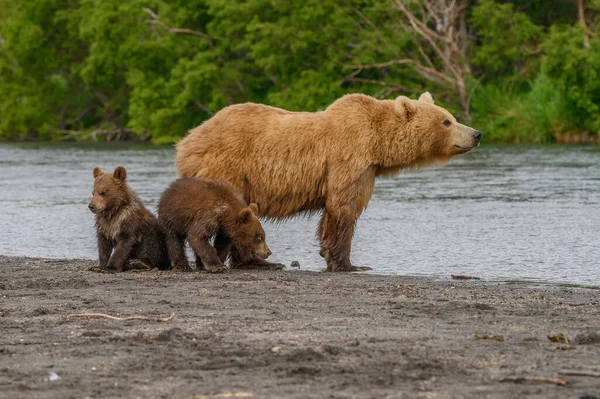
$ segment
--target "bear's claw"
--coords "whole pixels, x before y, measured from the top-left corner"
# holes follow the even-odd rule
[[[229,266],[222,264],[205,264],[204,267],[205,270],[210,273],[221,273],[229,269]]]

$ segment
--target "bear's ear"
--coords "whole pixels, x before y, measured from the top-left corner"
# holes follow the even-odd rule
[[[425,92],[421,94],[419,98],[419,101],[428,102],[426,103],[434,104],[434,101],[432,96],[429,92]]]
[[[409,98],[405,96],[400,96],[396,98],[394,106],[397,113],[403,118],[410,119],[415,112],[417,108],[413,101]]]
[[[114,170],[113,177],[115,178],[122,181],[126,180],[127,174],[126,170],[123,166],[119,166]]]
[[[99,168],[101,167],[95,167],[93,170],[93,177],[95,178],[105,173]]]
[[[241,210],[239,214],[239,222],[240,224],[244,224],[250,221],[252,217],[252,210],[248,207],[246,207]]]
[[[255,203],[250,203],[248,207],[252,212],[253,214],[258,216],[259,212],[259,209],[257,204]]]

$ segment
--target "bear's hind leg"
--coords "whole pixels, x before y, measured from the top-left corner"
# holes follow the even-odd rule
[[[184,245],[184,241],[183,237],[178,237],[175,233],[171,232],[167,232],[165,236],[168,252],[169,257],[173,265],[173,270],[189,272],[194,270],[189,266],[189,263],[185,255]]]

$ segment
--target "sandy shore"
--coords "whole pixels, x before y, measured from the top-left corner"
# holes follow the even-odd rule
[[[0,397],[5,398],[228,398],[232,397],[277,398],[579,398],[585,395],[600,397],[600,377],[560,375],[559,371],[567,369],[600,371],[600,290],[451,280],[445,281],[413,277],[318,273],[293,270],[275,272],[233,271],[222,274],[157,272],[102,274],[87,271],[93,261],[0,257]],[[67,315],[90,312],[115,315],[176,316],[168,322],[74,318]],[[530,377],[560,378],[568,382],[566,386],[512,379]],[[563,333],[570,343],[551,342],[548,337]]]

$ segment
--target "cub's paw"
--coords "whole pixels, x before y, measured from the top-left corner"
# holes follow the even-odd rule
[[[126,270],[131,271],[136,271],[140,272],[141,271],[147,271],[152,270],[152,266],[147,263],[143,261],[138,259],[133,259],[135,260],[130,260],[127,265]]]
[[[226,265],[221,263],[217,263],[213,264],[205,264],[204,267],[205,270],[210,273],[221,273],[229,269],[229,266]]]

